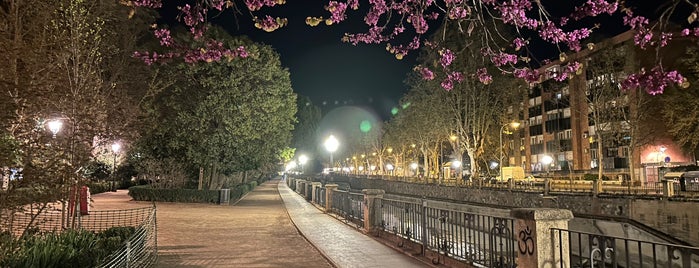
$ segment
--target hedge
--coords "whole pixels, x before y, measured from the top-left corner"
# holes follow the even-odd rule
[[[194,203],[219,203],[219,190],[207,190],[185,189],[168,189],[154,188],[147,186],[133,186],[129,188],[129,194],[134,200],[141,201],[177,202]]]
[[[148,201],[171,202],[196,203],[220,203],[220,190],[207,190],[185,189],[159,189],[148,186],[133,186],[129,188],[129,194],[135,201]],[[229,196],[231,203],[241,198],[247,193],[253,190],[258,185],[258,181],[251,181],[251,182],[240,184],[231,189],[230,188]]]

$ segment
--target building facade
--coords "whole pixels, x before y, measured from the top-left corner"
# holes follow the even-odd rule
[[[531,85],[519,108],[515,107],[509,109],[512,118],[520,118],[524,123],[522,128],[508,136],[508,165],[520,165],[528,172],[542,176],[580,178],[584,174],[596,174],[601,167],[604,174],[613,179],[629,179],[642,182],[654,182],[659,180],[658,167],[693,164],[695,159],[683,153],[664,129],[657,99],[641,91],[622,91],[618,85],[626,75],[637,71],[642,66],[653,63],[651,52],[641,50],[633,45],[633,32],[629,31],[599,43],[589,49],[572,54],[566,55],[566,62],[556,61],[540,67],[541,81]],[[562,81],[554,80],[561,72],[561,66],[573,61],[582,62],[582,70],[574,76]]]

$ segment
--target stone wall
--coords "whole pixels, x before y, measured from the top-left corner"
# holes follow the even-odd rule
[[[685,202],[662,200],[634,200],[630,213],[630,217],[637,221],[645,224],[665,233],[672,235],[695,246],[699,246],[699,204],[695,202]]]
[[[546,196],[539,192],[531,192],[450,187],[373,179],[335,176],[331,179],[324,180],[348,184],[353,189],[382,189],[390,194],[403,195],[454,202],[476,204],[505,209],[514,208],[556,208],[572,210],[575,215],[582,216],[591,216],[605,218],[624,218],[631,219],[693,245],[699,245],[699,202],[686,202],[663,199],[632,199],[615,196],[604,196],[594,197],[590,194],[561,194]]]

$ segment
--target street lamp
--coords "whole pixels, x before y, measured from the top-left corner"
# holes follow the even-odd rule
[[[500,147],[500,155],[499,164],[500,170],[499,168],[500,176],[500,182],[504,182],[503,166],[504,166],[503,160],[504,154],[504,149],[502,139],[503,141],[503,134],[505,127],[510,126],[513,130],[517,129],[520,125],[520,123],[516,121],[515,121],[502,125],[499,135]],[[508,160],[508,164],[509,166],[509,162]]]
[[[544,166],[546,169],[546,173],[548,177],[548,172],[550,165],[553,161],[553,159],[552,157],[548,155],[544,155],[541,160],[541,162]]]
[[[324,144],[324,145],[326,149],[330,154],[330,167],[332,171],[333,169],[333,153],[337,150],[339,146],[339,141],[333,136],[335,135],[330,135],[326,140]]]
[[[121,144],[117,142],[114,142],[111,147],[113,152],[113,161],[112,180],[112,191],[116,191],[115,182],[116,179],[115,176],[116,159],[117,155],[121,148]]]
[[[62,126],[62,121],[58,120],[52,120],[47,123],[49,129],[52,133],[53,134],[53,138],[56,138],[57,133],[59,132]]]
[[[301,166],[301,173],[305,173],[304,166],[307,162],[308,161],[308,157],[305,155],[300,155],[299,158],[299,163]]]

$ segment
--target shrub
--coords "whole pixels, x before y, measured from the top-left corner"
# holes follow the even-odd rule
[[[598,174],[584,174],[583,176],[583,180],[591,181],[595,181],[598,180]],[[609,176],[603,175],[602,180],[605,181],[610,180]]]
[[[91,194],[96,194],[110,191],[111,190],[111,186],[110,182],[102,181],[100,182],[87,182],[86,185],[89,189]]]
[[[42,235],[26,236],[17,240],[10,241],[3,239],[3,255],[0,259],[0,267],[94,267],[98,265],[113,252],[120,248],[133,233],[135,229],[131,227],[113,227],[99,234],[84,230],[68,230],[62,233],[49,233]]]
[[[185,189],[155,189],[149,186],[134,186],[129,188],[129,194],[134,200],[141,201],[177,202],[194,203],[219,203],[219,190],[207,190]]]

